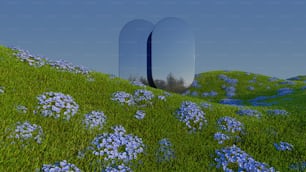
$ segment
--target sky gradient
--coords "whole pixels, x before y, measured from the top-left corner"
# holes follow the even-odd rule
[[[145,19],[155,24],[160,20],[166,17],[178,17],[187,22],[193,30],[196,42],[196,73],[205,72],[213,70],[240,70],[284,78],[299,75],[306,75],[306,1],[302,0],[198,0],[152,0],[148,1],[142,0],[86,0],[54,0],[50,1],[32,0],[0,0],[0,45],[15,46],[28,50],[32,53],[54,59],[64,59],[73,63],[83,65],[100,72],[118,75],[119,33],[123,26],[128,22],[135,19]]]

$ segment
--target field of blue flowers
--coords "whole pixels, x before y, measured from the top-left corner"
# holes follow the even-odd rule
[[[128,171],[306,171],[306,77],[302,76],[293,77],[287,80],[252,73],[237,71],[216,71],[197,74],[191,88],[181,95],[152,88],[136,81],[132,82],[90,70],[82,66],[77,66],[63,60],[52,60],[31,54],[25,50],[0,46],[0,155],[0,171],[103,171],[107,172]]]

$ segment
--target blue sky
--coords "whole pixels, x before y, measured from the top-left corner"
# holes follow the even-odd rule
[[[76,64],[80,64],[101,72],[118,75],[118,61],[119,33],[123,26],[128,22],[135,19],[145,19],[155,24],[160,20],[166,17],[177,17],[186,21],[193,30],[196,41],[196,73],[214,70],[240,70],[284,78],[306,73],[306,1],[302,0],[193,0],[154,0],[150,1],[142,0],[63,0],[42,1],[38,0],[0,0],[0,45],[15,46],[29,50],[34,54],[48,57],[54,59],[64,59]]]

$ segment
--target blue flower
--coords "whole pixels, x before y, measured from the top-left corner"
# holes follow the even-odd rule
[[[291,164],[289,168],[293,170],[303,171],[306,170],[306,161],[304,162],[302,162]]]
[[[15,129],[11,135],[10,134],[10,138],[14,138],[18,139],[23,142],[29,140],[34,139],[37,143],[41,144],[43,137],[43,131],[41,126],[34,124],[32,124],[27,121],[23,123],[19,122],[17,122],[17,125]]]
[[[267,114],[272,115],[286,115],[289,113],[285,110],[275,109],[273,110],[267,110]]]
[[[285,85],[293,85],[297,84],[293,81],[288,80],[280,82],[280,84]]]
[[[194,97],[198,96],[198,92],[196,91],[192,91],[190,95],[192,96],[196,96]]]
[[[201,86],[198,82],[197,80],[193,80],[192,84],[190,85],[195,88],[200,88]]]
[[[215,159],[216,163],[217,162],[216,166],[217,168],[221,168],[225,171],[229,172],[238,171],[260,171],[275,172],[275,170],[273,167],[269,167],[269,165],[257,161],[252,157],[235,145],[234,145],[230,147],[226,147],[220,150],[216,150],[216,154],[217,156]],[[229,165],[234,164],[238,166],[238,169],[231,169]]]
[[[106,121],[106,117],[103,112],[99,111],[91,111],[90,113],[86,114],[85,115],[85,119],[83,121],[84,124],[85,122],[86,128],[90,128],[90,129],[95,127],[99,127],[101,129],[105,123]]]
[[[250,91],[252,91],[256,89],[252,86],[249,86],[247,89]]]
[[[191,132],[195,132],[197,130],[201,130],[204,124],[208,122],[207,121],[205,118],[205,113],[194,103],[189,101],[185,101],[183,102],[182,102],[181,106],[177,112],[177,117],[180,121],[185,123],[190,130]]]
[[[117,165],[112,165],[108,166],[103,170],[101,171],[104,172],[132,172],[132,171],[129,167],[122,163],[123,164]]]
[[[21,61],[26,62],[31,66],[39,67],[43,66],[47,64],[50,65],[50,66],[60,70],[65,71],[84,74],[89,74],[90,71],[86,68],[82,66],[77,65],[73,65],[73,64],[61,59],[59,60],[50,60],[46,58],[43,58],[39,56],[32,55],[29,51],[17,48],[13,48],[13,50],[17,50],[17,53],[15,53],[16,57],[20,59]]]
[[[202,107],[208,109],[212,108],[212,105],[211,104],[206,102],[203,102],[199,105]]]
[[[135,91],[133,96],[136,103],[138,103],[138,104],[143,102],[146,103],[152,103],[149,101],[154,98],[154,94],[150,91],[142,89],[137,90]]]
[[[37,98],[39,102],[39,106],[36,107],[36,111],[35,109],[34,112],[36,115],[38,113],[46,117],[50,117],[59,118],[63,115],[65,115],[61,118],[68,120],[78,112],[79,106],[73,99],[70,95],[66,95],[62,93],[48,92],[47,92],[37,97]]]
[[[141,81],[133,80],[135,81],[130,81],[131,84],[136,86],[145,87],[146,87]]]
[[[16,108],[19,113],[25,113],[23,114],[27,113],[27,108],[26,107],[22,105],[18,105]]]
[[[105,161],[111,161],[111,163],[114,163],[118,161],[128,162],[132,160],[137,159],[137,155],[143,152],[144,150],[144,145],[141,138],[139,138],[136,136],[130,134],[126,134],[126,130],[121,126],[116,126],[111,128],[115,131],[112,133],[104,133],[95,137],[93,141],[92,142],[94,151],[92,152],[94,155],[103,157]]]
[[[261,118],[261,113],[256,110],[248,109],[241,109],[237,111],[236,114],[241,115],[254,116],[259,118],[260,116]]]
[[[118,91],[114,93],[113,94],[111,100],[116,101],[122,104],[126,103],[126,104],[130,105],[134,105],[135,103],[132,95],[123,91]]]
[[[243,101],[242,103],[242,100],[236,99],[222,99],[222,101],[221,99],[219,103],[221,104],[232,105],[233,105],[237,106],[242,105]]]
[[[293,148],[293,145],[286,142],[281,142],[278,144],[279,143],[274,143],[274,147],[279,151],[284,151],[289,150],[290,152]]]
[[[273,77],[269,78],[270,83],[271,82],[274,82],[279,80],[280,79],[276,77]]]
[[[3,94],[4,92],[4,87],[2,86],[0,86],[0,94]]]
[[[235,85],[239,82],[237,81],[239,80],[230,78],[229,77],[223,74],[220,74],[219,76],[219,80],[220,79],[224,81],[229,84],[234,86]]]
[[[235,118],[230,117],[227,116],[219,118],[217,122],[218,126],[220,129],[225,131],[234,133],[237,132],[242,132],[243,130],[243,124],[235,119]]]
[[[83,66],[78,65],[74,65],[71,63],[62,59],[58,60],[50,60],[49,59],[48,64],[51,66],[57,69],[64,71],[72,72],[74,73],[89,74],[90,71],[85,67]]]
[[[170,160],[175,158],[174,152],[172,148],[172,145],[169,139],[168,138],[164,138],[159,141],[159,147],[156,154],[157,158],[158,163],[159,162],[170,161]]]
[[[161,100],[166,101],[166,96],[160,95],[159,94],[158,99]]]
[[[207,97],[214,97],[218,95],[218,93],[214,91],[209,91],[211,92],[206,92],[202,93],[202,96]]]
[[[256,77],[255,79],[249,80],[248,83],[256,83],[257,82]]]
[[[218,132],[214,134],[214,139],[218,141],[218,144],[224,144],[222,143],[226,140],[229,140],[231,138],[229,136],[220,132]]]
[[[145,116],[145,112],[140,110],[137,110],[136,115],[135,113],[135,118],[139,119],[143,119]]]
[[[37,56],[30,54],[30,52],[26,50],[18,48],[12,48],[13,50],[17,50],[17,53],[15,53],[15,56],[23,62],[27,62],[30,66],[39,67],[40,67],[46,64],[47,62],[47,60],[38,56]]]
[[[279,96],[282,96],[287,95],[293,93],[293,90],[290,88],[282,88],[277,91]]]
[[[227,97],[230,98],[234,96],[235,96],[235,91],[236,91],[235,87],[231,86],[225,88],[226,94]]]
[[[69,163],[65,160],[62,161],[58,162],[57,162],[52,165],[48,164],[44,164],[41,170],[44,172],[68,172],[72,171],[77,172],[81,172],[81,170],[73,164]]]

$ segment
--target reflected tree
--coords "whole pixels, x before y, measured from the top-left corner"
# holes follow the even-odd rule
[[[185,83],[183,78],[176,79],[172,73],[169,73],[166,79],[166,80],[159,79],[155,79],[154,82],[154,83],[157,87],[157,88],[171,92],[179,93],[183,93],[188,88],[183,84]],[[140,77],[130,76],[128,80],[133,81],[139,81],[143,83],[145,85],[150,86],[146,78],[142,76]]]

